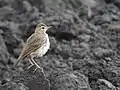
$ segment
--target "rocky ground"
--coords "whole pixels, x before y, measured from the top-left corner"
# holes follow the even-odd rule
[[[120,0],[99,0],[98,4],[92,10],[92,16],[88,18],[88,14],[87,10],[88,10],[86,6],[78,0],[0,0],[0,90],[60,90],[120,90],[120,25],[119,27],[120,21]],[[51,46],[47,54],[43,57],[35,60],[44,68],[45,78],[39,70],[33,75],[32,70],[28,70],[26,66],[28,66],[28,60],[22,61],[17,68],[12,68],[13,64],[16,60],[19,55],[23,45],[27,38],[33,33],[36,26],[38,22],[43,22],[48,25],[54,26],[47,32],[50,38]]]

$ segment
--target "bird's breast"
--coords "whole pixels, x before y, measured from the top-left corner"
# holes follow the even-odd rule
[[[50,46],[49,38],[47,38],[47,42],[43,45],[35,52],[37,56],[38,57],[42,57],[48,50]]]

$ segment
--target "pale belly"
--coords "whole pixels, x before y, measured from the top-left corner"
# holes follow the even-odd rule
[[[48,43],[46,43],[42,46],[36,51],[31,54],[32,55],[36,57],[42,57],[48,50],[50,46],[50,43],[48,38],[47,42]]]
[[[50,45],[49,41],[48,43],[44,45],[36,51],[37,58],[38,57],[42,57],[48,50],[50,46]]]

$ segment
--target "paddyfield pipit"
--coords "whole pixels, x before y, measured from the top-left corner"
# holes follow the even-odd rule
[[[24,58],[28,58],[31,65],[28,67],[28,69],[35,65],[36,66],[35,71],[38,69],[42,69],[41,70],[43,73],[43,69],[35,62],[34,58],[38,57],[42,57],[48,50],[50,46],[49,38],[47,33],[46,32],[50,27],[45,25],[44,23],[39,23],[36,28],[34,33],[28,38],[19,56],[17,60],[14,64],[14,66],[18,66],[17,65],[20,61],[21,60],[26,59]]]

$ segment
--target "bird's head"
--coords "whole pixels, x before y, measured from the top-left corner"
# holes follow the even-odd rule
[[[50,28],[52,27],[50,26],[48,26],[43,23],[39,23],[36,28],[35,31],[35,32],[40,33],[44,33]]]

